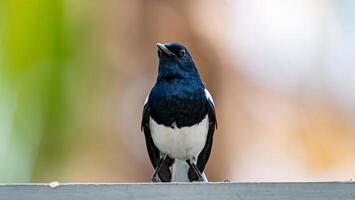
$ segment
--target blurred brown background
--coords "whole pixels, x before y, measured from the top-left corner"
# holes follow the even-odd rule
[[[30,0],[25,3],[19,0],[3,0],[0,6],[0,182],[128,182],[147,181],[152,173],[140,127],[142,107],[145,98],[155,81],[157,70],[156,42],[180,42],[187,45],[208,88],[215,100],[219,125],[210,159],[206,171],[210,181],[221,181],[227,179],[235,181],[313,181],[348,180],[355,177],[355,57],[355,3],[351,1],[319,0],[306,1],[276,0],[265,1],[255,0],[194,1],[144,0],[119,1],[115,0],[93,1],[54,0],[49,2],[42,0]]]

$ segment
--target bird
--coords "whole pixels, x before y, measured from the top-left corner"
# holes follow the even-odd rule
[[[141,129],[144,133],[147,150],[151,163],[155,170],[151,178],[151,182],[208,182],[207,178],[204,172],[205,167],[210,156],[213,140],[214,133],[217,128],[217,122],[214,102],[211,95],[201,79],[197,68],[190,53],[185,45],[174,42],[168,43],[156,43],[159,64],[156,82],[145,99],[142,116]]]

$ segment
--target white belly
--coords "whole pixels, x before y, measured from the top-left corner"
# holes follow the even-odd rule
[[[184,160],[190,159],[194,157],[197,159],[199,154],[205,146],[208,130],[208,114],[200,123],[190,127],[176,128],[172,128],[157,124],[151,117],[149,123],[152,138],[154,143],[159,150],[163,153],[167,154],[172,158]]]

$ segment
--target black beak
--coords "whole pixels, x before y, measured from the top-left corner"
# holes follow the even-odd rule
[[[160,43],[156,43],[156,45],[158,49],[159,52],[167,54],[169,56],[174,56],[176,55],[172,52],[162,44]]]

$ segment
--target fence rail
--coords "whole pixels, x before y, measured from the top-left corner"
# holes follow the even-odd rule
[[[202,199],[207,200],[231,199],[236,200],[328,200],[355,200],[355,183],[349,182],[314,182],[300,183],[242,183],[236,182],[211,183],[167,183],[169,184],[157,183],[111,184],[58,184],[4,184],[0,185],[0,200],[43,200],[47,199],[54,200],[116,200],[121,199],[128,200],[132,199],[157,200],[175,199],[194,200]]]

